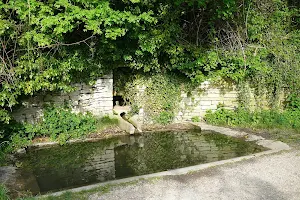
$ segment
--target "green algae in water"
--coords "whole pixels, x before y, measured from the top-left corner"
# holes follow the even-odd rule
[[[221,134],[208,131],[197,132],[193,131],[181,131],[179,132],[168,132],[146,133],[142,135],[127,136],[122,136],[91,142],[85,142],[68,144],[63,146],[55,146],[44,148],[38,148],[32,147],[28,149],[26,154],[19,158],[21,175],[30,177],[32,184],[27,184],[26,189],[30,190],[34,193],[43,193],[82,186],[105,181],[158,172],[226,159],[252,154],[266,150],[262,147],[257,145],[252,142],[247,142],[241,139],[229,137]]]

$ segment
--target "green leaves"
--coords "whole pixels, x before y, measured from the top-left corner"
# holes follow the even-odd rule
[[[240,108],[234,111],[221,108],[214,112],[208,111],[205,116],[205,120],[209,123],[217,125],[225,125],[243,127],[253,128],[272,129],[276,128],[283,129],[293,129],[298,131],[300,127],[299,118],[300,120],[300,113],[299,109],[297,110],[288,110],[281,112],[273,110],[268,110],[252,111],[242,108]]]
[[[0,117],[1,121],[8,124],[11,119],[10,115],[9,114],[6,110],[0,109]]]
[[[109,0],[96,1],[76,0],[71,1],[63,0],[38,1],[10,0],[0,4],[0,37],[6,49],[1,50],[0,55],[6,55],[1,59],[0,72],[6,71],[5,79],[1,78],[0,97],[0,107],[6,109],[17,104],[19,95],[33,95],[41,91],[48,91],[61,90],[70,91],[70,83],[82,81],[89,82],[110,70],[122,66],[139,69],[145,72],[158,72],[175,71],[179,74],[184,74],[195,83],[199,83],[207,79],[216,80],[222,78],[236,82],[248,79],[264,79],[268,85],[282,83],[288,85],[300,85],[296,78],[299,73],[299,50],[300,32],[296,29],[299,12],[296,7],[288,7],[285,0],[268,1],[207,0],[146,1],[134,0],[113,1]],[[15,81],[14,85],[7,77],[11,77]]]

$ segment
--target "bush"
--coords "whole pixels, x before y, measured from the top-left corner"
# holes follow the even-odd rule
[[[200,117],[198,116],[194,116],[191,118],[192,122],[200,122]]]
[[[101,130],[108,125],[117,124],[117,119],[112,119],[107,116],[101,118],[97,118],[90,113],[82,114],[84,113],[73,113],[70,108],[56,107],[51,106],[44,110],[44,114],[43,121],[37,124],[33,125],[29,124],[25,124],[24,128],[25,127],[27,135],[31,134],[37,136],[43,136],[50,137],[54,141],[58,140],[60,144],[64,144],[67,140],[76,138],[80,138],[84,137],[89,134]]]
[[[240,126],[244,127],[265,128],[280,128],[284,129],[285,128],[299,130],[300,128],[300,110],[287,110],[280,112],[281,111],[271,110],[256,111],[250,112],[252,111],[246,109],[240,108],[236,110],[227,110],[222,108],[214,112],[210,111],[212,110],[206,112],[205,119],[208,123],[219,125]]]
[[[30,145],[34,137],[49,137],[53,141],[58,141],[61,145],[65,144],[68,140],[77,138],[81,138],[86,136],[91,133],[97,132],[110,125],[118,124],[116,119],[112,119],[107,116],[100,118],[96,118],[90,113],[83,114],[81,113],[76,114],[72,112],[70,108],[57,107],[51,106],[44,109],[44,116],[42,120],[36,124],[22,123],[14,122],[8,125],[4,125],[1,130],[0,135],[0,159],[5,160],[6,153],[13,152],[23,147]]]
[[[285,106],[287,109],[296,110],[300,110],[300,99],[299,95],[295,94],[295,93],[291,94],[287,97],[287,98],[285,102]]]
[[[54,107],[47,107],[44,112],[44,117],[42,122],[38,124],[37,134],[41,136],[49,136],[55,140],[60,134],[67,134],[71,137],[79,137],[88,133],[92,132],[96,130],[96,119],[89,113],[85,114],[79,113],[77,114],[72,112],[70,108]]]
[[[163,111],[159,113],[159,115],[154,118],[155,121],[160,124],[165,125],[172,123],[174,118],[174,114],[173,112]]]

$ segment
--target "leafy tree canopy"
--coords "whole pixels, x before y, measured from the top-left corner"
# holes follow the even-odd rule
[[[164,0],[42,0],[5,0],[0,2],[0,38],[1,42],[0,59],[0,120],[8,123],[9,119],[8,111],[19,102],[20,97],[44,91],[71,91],[70,83],[81,81],[91,81],[112,69],[125,66],[146,72],[156,72],[175,71],[190,77],[193,82],[198,83],[208,78],[215,79],[222,78],[237,82],[248,79],[255,80],[263,80],[266,84],[276,90],[292,85],[291,89],[295,90],[299,89],[299,65],[300,23],[299,4],[298,0]]]

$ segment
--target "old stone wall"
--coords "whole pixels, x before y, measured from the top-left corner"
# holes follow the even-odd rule
[[[219,104],[221,104],[227,109],[235,109],[238,105],[238,92],[234,86],[228,87],[227,88],[221,87],[211,86],[209,82],[206,81],[193,91],[189,94],[185,92],[181,91],[181,100],[179,106],[176,110],[175,122],[187,121],[191,120],[191,118],[195,116],[199,116],[200,118],[204,117],[207,110],[217,110]],[[138,116],[138,121],[145,123],[152,123],[146,118],[147,114],[143,108],[140,108]],[[139,92],[139,96],[142,96],[146,88],[142,86],[138,86],[137,88]]]
[[[208,81],[204,81],[200,86],[189,93],[182,91],[181,94],[181,100],[175,114],[175,122],[190,121],[193,117],[197,116],[202,120],[208,110],[214,111],[218,109],[218,104],[227,109],[234,109],[238,107],[239,92],[235,85],[225,85],[219,86],[211,85]],[[248,108],[254,110],[260,108],[268,108],[268,103],[265,96],[259,97],[254,96],[254,89],[248,88],[247,92],[245,92],[245,97],[248,103],[247,104]],[[147,114],[143,107],[139,110],[138,121],[145,123],[152,123],[151,119],[147,119]],[[138,96],[142,96],[146,88],[145,86],[137,86],[137,90],[139,91]]]
[[[191,96],[184,92],[181,93],[182,100],[181,100],[177,115],[175,119],[177,121],[190,120],[194,116],[204,117],[207,110],[213,110],[211,111],[217,110],[219,104],[222,104],[225,108],[230,109],[235,109],[238,105],[238,93],[234,86],[225,89],[218,87],[213,87],[209,85],[209,82],[204,82],[199,88],[192,92]]]
[[[112,114],[113,106],[113,81],[112,74],[101,77],[97,80],[94,85],[91,86],[83,83],[78,83],[73,86],[77,89],[73,92],[69,93],[55,93],[44,95],[38,95],[31,97],[26,100],[22,101],[21,106],[19,109],[14,110],[12,114],[15,120],[22,122],[26,121],[30,123],[33,123],[39,120],[42,116],[42,111],[45,104],[49,104],[51,103],[59,105],[66,103],[70,104],[74,112],[90,112],[97,116],[108,114]]]

